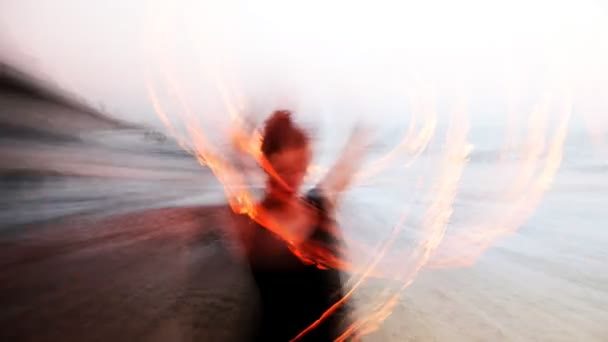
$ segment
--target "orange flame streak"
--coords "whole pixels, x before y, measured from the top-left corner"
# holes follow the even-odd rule
[[[230,116],[232,125],[237,135],[241,134],[243,119],[242,113],[245,109],[245,103],[243,95],[237,92],[237,87],[232,84],[226,75],[226,70],[230,70],[235,69],[235,66],[229,67],[223,66],[228,62],[228,57],[219,49],[215,49],[214,51],[216,55],[214,67],[210,67],[202,62],[201,67],[202,65],[204,75],[211,75],[226,110]],[[200,56],[204,55],[200,40],[196,40],[196,44],[194,44]],[[234,83],[234,78],[231,79]]]
[[[236,212],[247,214],[254,220],[286,241],[293,252],[305,262],[310,261],[306,255],[314,254],[317,258],[315,262],[321,267],[332,267],[342,269],[347,268],[346,263],[333,257],[330,253],[326,253],[322,249],[309,246],[306,254],[300,250],[303,246],[296,246],[295,237],[291,236],[254,205],[253,197],[247,190],[241,174],[228,163],[213,152],[213,149],[201,131],[193,116],[180,88],[165,68],[164,76],[178,99],[186,116],[181,118],[185,121],[190,138],[195,142],[196,157],[202,165],[208,165],[216,177],[223,185],[231,208]],[[268,161],[262,154],[259,148],[259,143],[253,144],[244,142],[241,146],[258,161],[264,170],[286,188],[288,187],[272,167]],[[234,117],[238,122],[238,113],[233,110]],[[236,184],[239,191],[234,190],[235,186],[230,184]],[[225,99],[229,101],[227,95]]]
[[[371,333],[376,330],[378,326],[372,325],[372,322],[381,322],[390,316],[393,307],[398,303],[398,299],[391,298],[383,305],[381,309],[374,310],[366,319],[359,320],[350,325],[339,337],[334,340],[336,342],[340,342],[344,341],[350,337],[357,337],[365,335]]]
[[[382,259],[387,251],[388,251],[394,242],[406,219],[405,214],[398,224],[394,226],[390,239],[387,240],[382,249],[376,256],[372,263],[368,267],[366,271],[362,274],[360,278],[342,298],[335,303],[329,308],[314,322],[290,341],[296,341],[303,337],[303,336],[317,327],[332,314],[342,305],[346,302],[346,301],[365,280],[367,276],[371,273]]]
[[[225,106],[232,120],[236,123],[240,123],[242,120],[241,116],[237,107],[231,99],[230,93],[229,89],[231,88],[226,83],[224,79],[218,71],[213,73],[216,85],[223,100]]]
[[[515,209],[503,225],[503,229],[497,229],[492,232],[494,236],[490,240],[490,236],[476,236],[470,240],[478,246],[476,251],[479,255],[493,243],[496,239],[511,233],[516,229],[533,213],[540,202],[545,191],[547,191],[560,165],[563,150],[563,146],[567,133],[568,116],[561,121],[547,155],[545,164],[539,175],[529,188],[531,189],[526,196],[520,196],[515,205]]]
[[[194,142],[194,151],[192,151],[184,144],[180,142],[180,146],[186,150],[193,153],[201,165],[209,166],[211,170],[218,179],[224,186],[224,190],[228,198],[229,203],[232,209],[239,212],[254,213],[252,196],[245,189],[244,182],[241,175],[230,165],[219,157],[207,140],[200,127],[200,123],[197,117],[194,116],[182,92],[174,78],[168,70],[167,64],[164,60],[164,65],[160,68],[165,80],[177,98],[182,111],[176,112],[185,124],[186,129],[191,141]],[[174,136],[181,142],[183,140],[176,133],[170,121],[164,111],[160,108],[160,104],[156,96],[149,91],[157,115]],[[225,91],[222,94],[226,105],[234,118],[238,115],[230,105],[229,101]],[[148,83],[148,89],[153,88]],[[270,172],[272,174],[276,175],[276,173]]]
[[[241,184],[240,178],[240,174],[233,169],[230,165],[217,156],[206,139],[204,134],[200,131],[198,125],[194,125],[195,120],[186,101],[176,83],[171,76],[165,75],[166,80],[169,84],[177,98],[182,110],[178,113],[186,124],[186,128],[191,139],[194,143],[196,151],[196,157],[202,165],[207,165],[222,184],[223,184],[231,206],[233,210],[246,213],[263,226],[286,240],[292,249],[298,254],[302,255],[294,244],[290,237],[265,215],[254,207],[249,193],[245,191],[234,193],[233,189],[235,184]],[[157,97],[151,92],[155,109],[164,124],[172,128],[170,121],[165,113],[162,109]],[[349,293],[349,296],[360,285],[371,272],[375,266],[383,257],[384,253],[377,254],[376,261],[368,269]],[[329,261],[325,262],[328,264],[335,264],[331,267],[344,267],[344,265],[336,265],[337,260]],[[261,160],[261,164],[267,169],[270,169],[267,161]],[[250,147],[248,149],[251,154],[259,157],[255,150]],[[387,241],[387,247],[391,244],[394,239]],[[316,252],[321,255],[322,250]],[[332,313],[328,312],[324,317]],[[343,298],[341,303],[347,298]],[[341,304],[337,304],[334,309]]]
[[[428,145],[434,135],[437,123],[436,111],[433,105],[427,101],[423,101],[423,103],[413,108],[408,130],[400,142],[388,152],[376,160],[371,163],[369,167],[364,168],[355,175],[355,181],[362,181],[370,178],[380,173],[388,167],[390,163],[394,161],[403,151],[407,151],[413,155],[405,166],[411,165],[421,155]],[[423,113],[425,120],[419,133],[414,137],[412,137],[416,123],[416,118],[419,112]]]
[[[161,120],[161,121],[169,131],[170,135],[174,137],[178,143],[179,146],[188,153],[193,154],[194,152],[187,144],[182,137],[178,135],[175,129],[168,118],[165,112],[163,111],[157,96],[153,88],[149,82],[146,82],[146,86],[148,94],[148,96],[152,103],[154,111]]]
[[[226,108],[231,118],[233,131],[232,136],[233,145],[243,152],[252,156],[269,176],[273,178],[279,185],[288,190],[292,190],[274,169],[270,163],[261,152],[261,145],[262,139],[259,130],[254,130],[251,134],[247,134],[242,127],[243,119],[238,107],[244,108],[243,99],[236,104],[232,101],[232,97],[240,97],[231,95],[236,92],[234,87],[229,85],[219,70],[224,68],[221,67],[216,70],[208,70],[209,73],[213,75],[216,85]]]
[[[213,173],[224,186],[224,189],[232,209],[240,212],[252,210],[253,203],[251,195],[244,191],[244,183],[241,178],[239,173],[234,170],[229,164],[224,161],[214,152],[212,147],[200,129],[200,122],[193,114],[183,93],[165,64],[160,69],[164,79],[171,91],[171,93],[175,95],[182,110],[177,113],[184,123],[189,137],[194,144],[194,151],[187,147],[180,136],[176,132],[168,117],[163,109],[151,83],[147,82],[148,93],[153,105],[155,112],[163,123],[186,151],[193,154],[202,166],[209,166]],[[240,191],[234,190],[236,187]]]
[[[376,160],[370,163],[370,166],[363,169],[358,172],[355,176],[355,178],[365,179],[372,177],[377,174],[383,171],[388,165],[391,162],[403,151],[409,148],[410,142],[412,138],[416,124],[416,118],[418,114],[418,111],[413,111],[410,121],[408,125],[408,129],[401,140],[392,149],[382,156]]]
[[[238,173],[233,168],[214,153],[213,150],[203,134],[192,124],[188,125],[188,133],[191,140],[193,141],[195,150],[194,155],[202,166],[208,166],[213,173],[222,184],[232,184],[241,185],[237,188],[243,189],[243,182]],[[252,204],[251,196],[242,190],[238,191],[233,190],[234,186],[224,186],[224,190],[228,198],[230,204],[233,210],[241,212],[247,210],[251,210]],[[153,89],[150,97],[154,103],[156,112],[159,117],[166,115],[156,98]],[[190,112],[182,96],[180,103],[184,106],[184,111]],[[175,88],[176,94],[181,94],[179,88]],[[189,119],[191,119],[191,113],[189,113]]]
[[[362,170],[355,175],[355,178],[360,181],[371,178],[386,169],[396,158],[402,150],[407,150],[413,154],[409,161],[405,166],[411,165],[424,151],[433,137],[437,122],[435,115],[429,118],[418,134],[413,138],[410,137],[410,133],[407,134],[401,143],[400,143],[390,151],[374,162],[370,168]]]
[[[407,167],[414,163],[419,156],[423,153],[434,135],[437,123],[436,112],[434,105],[423,99],[420,103],[416,103],[412,105],[412,115],[408,124],[408,129],[401,140],[387,152],[376,160],[369,163],[369,166],[365,167],[357,172],[353,177],[353,184],[360,184],[387,169],[391,163],[400,156],[402,152],[406,151],[411,154],[410,159],[404,166]],[[308,170],[307,181],[319,181],[328,170],[327,168],[319,165],[311,165]],[[417,124],[417,117],[419,113],[423,113],[425,118],[424,122],[418,134],[414,136],[414,132]]]
[[[258,131],[254,132],[250,138],[244,132],[237,128],[236,132],[233,135],[233,145],[240,149],[243,152],[253,157],[261,168],[281,186],[286,189],[291,190],[287,184],[276,171],[268,160],[263,154],[260,147],[261,139]]]
[[[435,200],[427,210],[423,223],[424,230],[429,232],[425,241],[421,242],[411,253],[416,261],[413,266],[400,277],[403,284],[390,299],[383,304],[377,312],[359,321],[354,322],[336,341],[343,341],[355,332],[363,327],[368,327],[361,333],[368,333],[372,331],[371,326],[378,326],[390,313],[401,293],[412,283],[419,271],[423,268],[442,241],[446,231],[447,225],[452,213],[452,205],[457,192],[461,176],[467,161],[471,148],[466,140],[468,131],[466,120],[457,118],[465,112],[461,109],[453,113],[453,118],[446,137],[446,150],[443,162],[442,174],[434,188]]]
[[[190,147],[183,136],[177,132],[177,130],[161,106],[160,101],[152,83],[151,70],[152,68],[149,61],[145,59],[144,64],[145,86],[147,91],[148,97],[151,101],[155,113],[169,132],[169,134],[175,138],[179,146],[185,151],[190,154],[194,154],[194,150]],[[149,38],[160,34],[157,32],[152,33],[151,27],[159,28],[157,27],[161,25],[158,22],[158,16],[148,14],[146,17],[145,33],[142,38],[144,48],[148,54],[156,57],[156,59],[160,59],[160,55],[152,48],[153,42],[157,45],[159,44],[159,40],[157,39],[153,41]],[[149,3],[146,9],[148,12],[152,12],[152,7]],[[156,2],[154,5],[159,6],[160,4]]]
[[[368,267],[364,270],[362,274],[352,287],[342,298],[323,313],[319,319],[314,322],[293,339],[292,341],[298,340],[306,334],[317,327],[340,307],[368,277],[372,275],[379,263],[384,257],[397,237],[400,230],[404,222],[405,214],[393,231],[392,236],[383,247],[380,252],[375,255],[375,257]],[[384,157],[379,159],[374,166],[375,167],[368,169],[370,170],[369,174],[381,171],[382,167],[395,158],[397,152],[402,149],[404,144],[409,140],[409,136],[413,128],[413,124],[410,129],[410,133],[401,141],[403,142],[393,149]],[[433,129],[427,130],[423,129],[423,132],[426,132],[427,144],[430,140],[433,134],[436,121],[431,119]]]
[[[228,198],[229,203],[232,209],[236,212],[248,214],[254,220],[286,241],[297,256],[301,257],[305,261],[309,261],[303,252],[299,252],[300,245],[297,248],[294,242],[295,237],[291,236],[270,219],[268,215],[263,215],[261,211],[254,206],[252,196],[247,190],[240,173],[236,171],[233,167],[215,153],[202,132],[193,123],[193,116],[182,94],[181,90],[167,73],[167,80],[178,98],[186,117],[182,117],[186,122],[189,135],[194,143],[196,152],[195,156],[201,165],[207,165],[211,170],[219,181],[224,185],[224,190]],[[339,260],[330,257],[330,254],[318,249],[314,249],[309,247],[307,255],[313,253],[320,259],[315,262],[328,266],[342,269],[346,267],[344,263]],[[282,181],[266,159],[260,154],[255,155],[260,163],[269,174]],[[166,116],[155,96],[154,98],[155,108],[159,116]],[[238,185],[238,190],[234,190],[234,184]],[[163,120],[163,122],[168,122],[168,120]]]
[[[179,102],[187,116],[185,120],[190,137],[195,143],[197,160],[202,164],[208,165],[223,185],[233,209],[245,212],[262,225],[285,239],[296,254],[305,260],[310,253],[320,255],[336,266],[339,262],[316,246],[306,246],[314,252],[307,251],[301,246],[296,246],[291,239],[262,212],[256,209],[249,193],[245,190],[236,192],[234,184],[242,184],[241,174],[215,154],[205,138],[204,134],[191,124],[193,120],[186,101],[178,95]],[[538,188],[538,194],[531,196],[532,200],[521,197],[537,169],[534,164],[540,157],[543,150],[544,139],[538,139],[545,130],[541,128],[544,121],[538,119],[539,114],[534,114],[531,121],[532,128],[528,141],[529,145],[523,165],[514,185],[506,192],[504,197],[517,202],[516,207],[521,208],[520,212],[533,211],[531,203],[536,203],[550,184],[561,161],[563,140],[567,131],[566,120],[562,121],[547,154],[547,161],[539,176],[533,184]],[[443,176],[437,191],[441,199],[444,193],[449,205],[443,203],[437,207],[431,206],[426,214],[424,226],[431,231],[430,237],[419,245],[413,254],[418,256],[415,266],[403,276],[403,284],[398,293],[382,304],[379,310],[365,320],[360,321],[344,333],[350,335],[357,331],[364,333],[369,332],[373,324],[383,321],[397,301],[399,293],[409,286],[420,269],[425,265],[444,237],[447,221],[451,215],[451,206],[454,196],[449,189],[455,193],[457,187],[450,189],[446,183],[451,184],[449,175],[456,175],[460,180],[460,174],[455,169]],[[421,131],[418,138],[411,142],[410,131],[406,136],[395,148],[376,162],[367,172],[376,174],[386,167],[405,146],[411,144],[418,155],[423,152],[425,146],[433,135],[436,122],[431,121]],[[262,159],[256,133],[249,138],[245,135],[234,139],[240,144],[240,148],[252,155],[274,177],[278,177],[267,161]],[[220,78],[219,88],[226,106],[234,121],[240,122],[239,110],[243,107],[233,104],[229,95],[231,88],[223,83]],[[385,248],[376,257],[347,295],[351,295],[355,288],[371,275],[381,259],[385,256],[389,248]],[[147,85],[155,110],[164,124],[172,129],[171,122],[163,111],[157,98],[153,93],[151,85]],[[518,226],[512,222],[521,220],[524,215],[514,215],[506,226]],[[471,242],[485,244],[487,240],[474,237]],[[320,168],[312,166],[310,172],[319,172]],[[459,144],[463,152],[467,147],[464,143]],[[385,246],[393,243],[394,237]],[[328,317],[324,314],[319,320]],[[462,156],[456,154],[456,160]],[[344,264],[338,267],[348,267]],[[325,313],[330,315],[333,311]],[[561,139],[561,143],[556,142]]]
[[[300,334],[297,338],[299,338],[317,326],[338,308],[366,278],[372,275],[380,260],[384,257],[387,252],[388,248],[384,248],[381,252],[377,254],[375,259],[369,268],[365,271],[363,275],[355,284],[350,292],[334,306],[327,311],[321,318]],[[433,250],[435,250],[441,241],[447,224],[447,219],[436,218],[435,220],[439,226],[444,228],[436,238],[427,242],[423,248],[426,251],[420,261],[415,267],[415,271],[411,275],[403,287],[403,289],[409,285],[413,280],[415,275],[423,266],[429,258]],[[393,306],[384,305],[383,312],[379,313],[375,316],[378,323],[386,318],[390,313],[388,308]],[[456,172],[458,180],[464,166],[464,160],[468,154],[468,150],[467,150],[460,166],[460,171]],[[456,192],[458,181],[451,182],[454,194]],[[454,195],[450,196],[439,196],[439,198],[451,198],[448,206],[451,207],[451,202],[453,201]],[[447,210],[447,218],[451,214],[451,210]],[[393,303],[397,300],[393,298],[388,301]],[[366,324],[370,324],[371,318],[368,318]],[[392,243],[396,237],[395,235],[390,241]],[[353,326],[358,326],[359,323],[354,322]],[[437,207],[434,207],[429,211],[431,212]],[[462,146],[457,144],[453,146]],[[466,149],[471,147],[466,147]]]
[[[564,143],[567,135],[569,118],[571,111],[571,100],[568,93],[561,108],[559,124],[547,150],[543,166],[538,175],[534,178],[535,165],[541,156],[545,141],[542,137],[546,129],[546,113],[548,109],[546,103],[534,114],[530,121],[530,132],[528,140],[527,154],[520,172],[515,183],[511,185],[511,189],[505,192],[502,199],[513,202],[512,209],[502,213],[502,215],[495,215],[486,222],[475,224],[473,229],[463,232],[452,237],[446,242],[442,251],[452,251],[459,250],[459,255],[453,256],[446,256],[444,252],[436,255],[429,266],[434,268],[472,265],[479,256],[499,239],[515,231],[534,211],[540,202],[544,193],[548,190],[561,163]]]
[[[195,156],[202,165],[207,165],[223,185],[230,204],[233,210],[246,213],[263,226],[286,240],[293,251],[303,259],[305,258],[300,246],[296,247],[290,237],[265,215],[254,207],[250,195],[247,191],[233,192],[234,184],[242,184],[239,173],[234,170],[230,165],[213,153],[213,149],[200,129],[197,120],[193,115],[185,98],[171,74],[163,67],[165,79],[176,96],[182,110],[178,112],[185,124],[190,139],[194,142],[195,150]],[[147,84],[148,91],[153,103],[155,111],[163,123],[175,134],[174,128],[163,109],[157,97],[151,84]],[[278,177],[267,161],[262,158],[255,145],[244,144],[245,149],[258,160],[263,167],[272,177]],[[322,248],[315,251],[317,259],[326,259],[324,263],[331,267],[341,268],[346,266],[339,260],[330,258],[334,255],[326,254]],[[220,84],[220,88],[224,95],[224,99],[234,119],[238,114],[230,104],[230,101],[226,95],[226,90]],[[375,263],[370,266],[368,273],[372,270],[376,263],[382,259],[383,253],[377,256]],[[366,274],[364,274],[350,293],[355,290],[358,285],[364,281]],[[346,299],[344,297],[341,302],[334,306],[334,310]],[[390,246],[392,239],[386,245]],[[331,314],[331,310],[325,316]]]

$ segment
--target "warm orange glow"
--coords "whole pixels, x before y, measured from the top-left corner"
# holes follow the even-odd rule
[[[376,258],[370,264],[351,288],[344,296],[323,313],[321,317],[314,322],[307,328],[290,341],[296,341],[302,337],[307,333],[319,325],[342,305],[346,302],[346,301],[353,293],[374,270],[378,264],[383,258],[385,254],[393,244],[405,221],[405,215],[398,224],[394,228],[391,237],[387,240],[382,249],[376,256]]]
[[[524,146],[518,146],[517,115],[523,112],[519,106],[517,94],[508,94],[506,134],[504,143],[499,150],[499,158],[491,167],[504,181],[495,194],[488,191],[488,196],[505,206],[466,218],[466,229],[452,231],[447,229],[454,211],[454,205],[473,146],[468,139],[470,115],[467,105],[468,95],[455,101],[445,136],[438,136],[438,112],[434,89],[419,82],[420,94],[410,88],[411,117],[405,133],[394,147],[365,166],[355,176],[355,185],[380,178],[387,169],[403,172],[418,161],[433,139],[441,139],[443,146],[429,175],[421,175],[419,183],[428,184],[429,189],[420,186],[421,191],[430,191],[430,201],[424,203],[422,221],[410,231],[405,229],[411,208],[406,203],[394,202],[400,209],[398,218],[386,240],[376,246],[346,235],[347,251],[370,257],[364,262],[341,259],[319,244],[304,242],[281,227],[256,202],[242,172],[227,160],[205,132],[201,119],[206,113],[196,113],[165,55],[167,50],[159,37],[150,44],[152,61],[148,67],[146,88],[155,113],[182,148],[196,157],[202,167],[208,167],[222,185],[232,211],[244,214],[284,240],[294,254],[304,262],[322,268],[332,268],[349,271],[352,275],[348,292],[292,341],[298,340],[314,329],[348,300],[372,277],[386,281],[387,286],[377,293],[371,302],[363,304],[363,312],[337,340],[341,341],[373,332],[389,316],[404,291],[424,267],[460,267],[472,264],[499,239],[517,230],[534,212],[550,187],[560,166],[572,105],[571,92],[562,90],[544,95],[527,117]],[[236,70],[222,51],[216,51],[213,65],[202,64],[202,76],[213,80],[224,108],[217,115],[227,114],[230,130],[227,134],[232,147],[246,157],[256,161],[265,173],[287,187],[260,151],[261,133],[254,127],[248,127],[244,115],[249,109]],[[326,165],[310,165],[307,178],[319,180],[327,171]],[[405,250],[396,243],[401,235],[416,235],[415,244]],[[556,125],[549,119],[554,112],[558,113]],[[514,161],[509,156],[514,153],[521,158]],[[174,105],[170,110],[164,100]],[[160,85],[154,82],[155,77],[160,78]]]

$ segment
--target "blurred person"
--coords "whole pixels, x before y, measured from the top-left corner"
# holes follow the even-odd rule
[[[255,208],[265,222],[261,223],[245,215],[239,216],[240,221],[236,228],[259,295],[260,309],[254,341],[290,341],[321,317],[325,311],[342,298],[344,292],[339,266],[344,257],[342,252],[343,242],[332,214],[339,196],[348,186],[362,153],[361,129],[354,130],[345,151],[335,165],[317,185],[304,196],[300,196],[300,190],[312,158],[310,139],[306,132],[294,123],[290,111],[275,111],[265,123],[260,151],[276,174],[268,176],[263,199]],[[302,336],[302,341],[332,341],[340,335],[348,325],[351,310],[346,302],[318,326]],[[264,227],[268,224],[280,229],[281,237]]]

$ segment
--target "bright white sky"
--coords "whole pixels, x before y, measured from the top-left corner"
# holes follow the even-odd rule
[[[215,70],[221,64],[233,73],[244,95],[253,99],[260,110],[287,105],[304,112],[328,112],[400,120],[407,109],[407,95],[424,85],[446,100],[465,94],[471,99],[476,120],[494,120],[511,89],[532,98],[554,85],[566,84],[574,90],[578,102],[594,109],[596,118],[605,115],[608,80],[608,8],[599,0],[513,0],[503,1],[473,0],[381,1],[311,0],[305,1],[265,0],[170,1],[120,0],[91,1],[73,0],[17,0],[0,2],[0,50],[4,58],[22,67],[43,72],[66,88],[82,95],[94,103],[102,103],[116,115],[136,122],[157,122],[146,95],[144,66],[153,57],[165,57],[178,66],[180,84],[198,94],[202,111],[218,112],[219,96],[205,70]],[[23,56],[34,57],[36,64]]]

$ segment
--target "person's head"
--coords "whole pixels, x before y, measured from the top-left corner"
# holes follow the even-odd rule
[[[287,186],[283,186],[272,177],[269,177],[266,190],[268,196],[284,200],[289,198],[297,194],[299,189],[302,184],[312,156],[308,135],[292,121],[291,112],[284,110],[278,110],[273,113],[265,123],[262,138],[261,150],[264,156],[268,161],[270,165]]]

